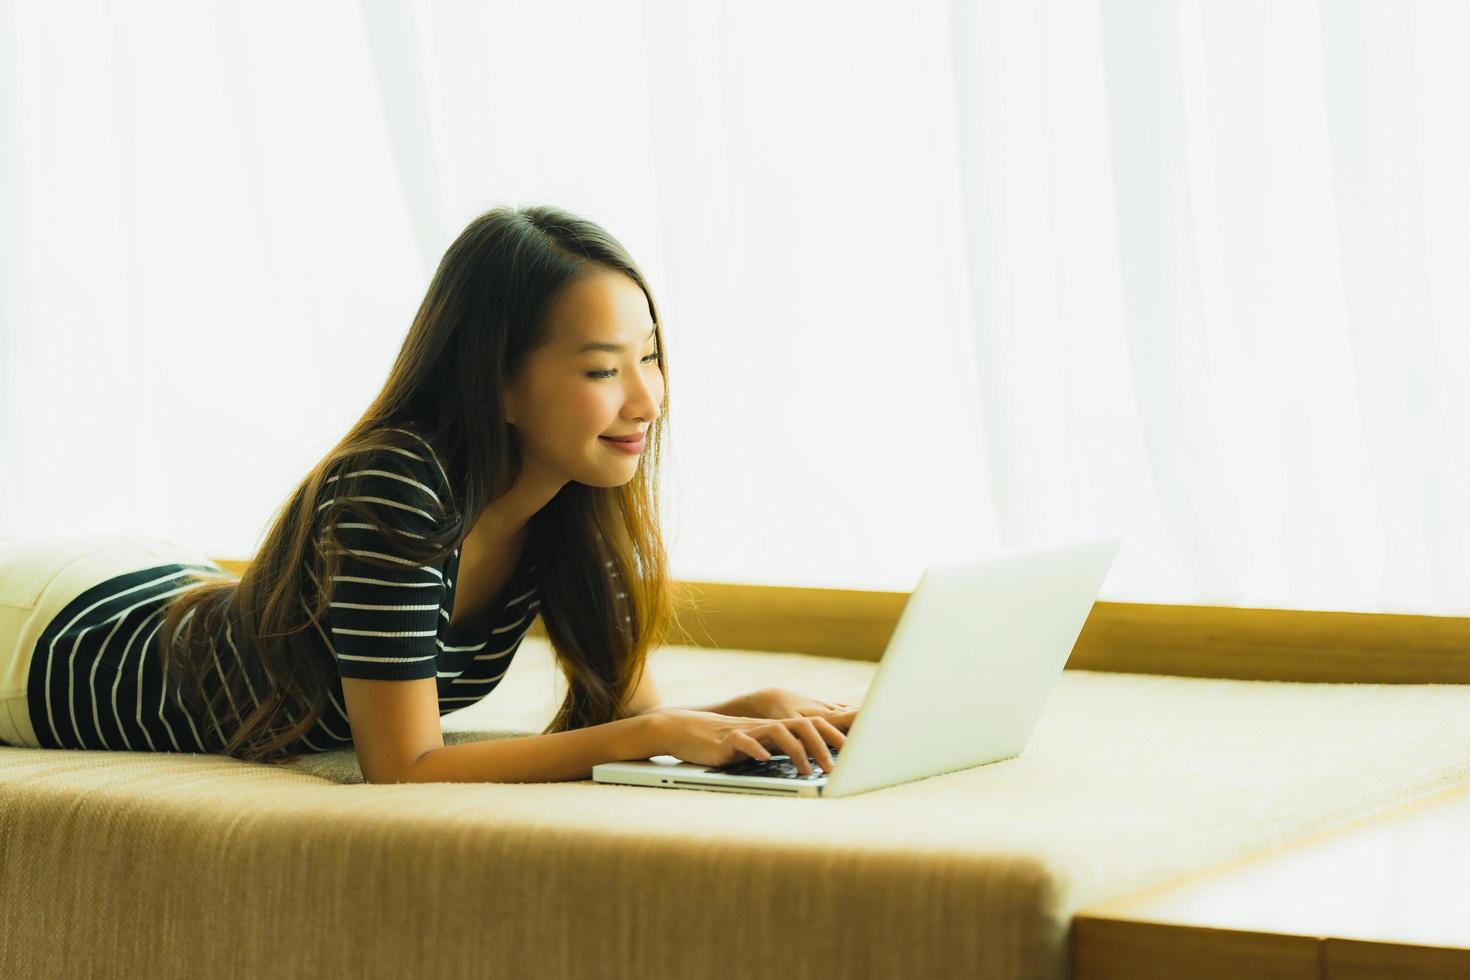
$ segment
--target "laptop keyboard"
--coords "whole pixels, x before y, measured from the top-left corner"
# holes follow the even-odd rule
[[[814,780],[831,774],[824,772],[818,767],[815,759],[809,756],[808,760],[812,771],[804,775],[800,773],[787,754],[773,754],[770,760],[750,759],[706,770],[712,772],[745,776],[764,776],[782,778]],[[836,747],[828,747],[834,762],[839,758],[840,749]]]

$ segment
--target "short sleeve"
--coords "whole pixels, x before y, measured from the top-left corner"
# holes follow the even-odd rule
[[[442,467],[423,450],[414,453],[399,449],[382,449],[345,468],[340,477],[329,482],[318,509],[320,516],[318,542],[339,556],[340,565],[330,581],[329,634],[341,677],[402,680],[436,677],[439,648],[437,639],[445,588],[445,559],[428,565],[406,556],[387,534],[346,507],[367,507],[392,528],[418,538],[430,535],[443,517],[445,490]],[[340,546],[325,540],[324,530],[334,525]]]

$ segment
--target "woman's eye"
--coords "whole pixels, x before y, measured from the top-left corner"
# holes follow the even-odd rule
[[[616,369],[610,369],[604,371],[590,372],[586,373],[589,378],[608,378],[616,373]],[[661,351],[656,351],[642,359],[645,363],[651,360],[655,360],[661,358]]]

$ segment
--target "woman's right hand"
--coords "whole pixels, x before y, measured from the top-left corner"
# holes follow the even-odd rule
[[[831,772],[833,761],[827,746],[842,747],[846,732],[860,708],[852,708],[823,714],[780,719],[746,718],[696,710],[673,708],[655,713],[657,754],[668,754],[686,762],[714,767],[733,764],[749,758],[767,760],[774,754],[786,754],[799,774],[806,775],[812,772],[809,756],[826,772]]]

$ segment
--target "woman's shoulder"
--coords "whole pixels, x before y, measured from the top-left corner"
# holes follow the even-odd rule
[[[412,461],[420,474],[430,478],[431,483],[436,486],[447,488],[450,482],[447,471],[438,453],[428,438],[411,427],[386,427],[383,431],[399,441],[400,445],[394,445],[379,451],[397,453]]]
[[[439,454],[428,440],[413,430],[402,428],[383,429],[383,437],[377,445],[362,450],[345,461],[329,483],[340,479],[345,486],[372,493],[400,502],[429,501],[441,509],[448,510],[453,504],[450,480]]]
[[[418,533],[426,533],[453,521],[457,503],[440,456],[428,440],[418,433],[406,428],[383,429],[372,446],[366,447],[340,461],[327,478],[317,506],[317,518],[335,521],[345,514],[362,514],[365,508],[401,529],[410,528]]]

